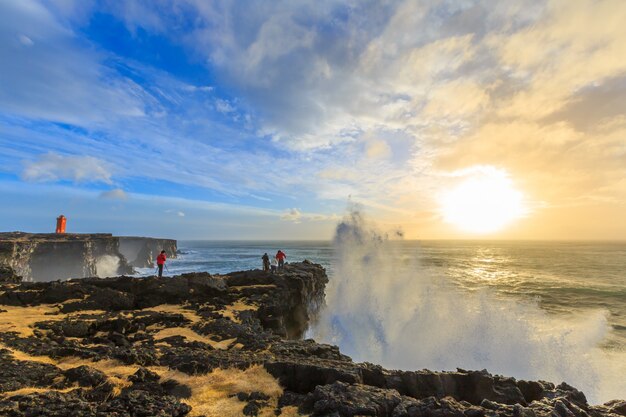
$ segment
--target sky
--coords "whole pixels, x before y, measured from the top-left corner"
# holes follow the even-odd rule
[[[329,239],[346,211],[356,207],[385,230],[399,230],[408,239],[626,239],[626,3],[622,0],[434,1],[306,1],[102,0],[0,0],[0,231],[53,232],[57,215],[67,215],[69,232],[96,232],[195,239]]]

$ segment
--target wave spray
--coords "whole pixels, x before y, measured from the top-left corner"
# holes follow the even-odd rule
[[[383,234],[354,209],[337,227],[334,245],[336,259],[327,292],[327,304],[311,333],[317,340],[338,345],[342,351],[357,360],[378,363],[388,368],[410,370],[427,368],[433,370],[480,369],[521,379],[550,381],[556,383],[564,381],[584,391],[591,403],[604,402],[614,398],[626,398],[626,355],[622,352],[608,352],[597,347],[610,329],[604,311],[590,311],[585,316],[567,317],[549,315],[534,302],[498,298],[495,293],[487,290],[475,292],[464,291],[430,269],[420,266],[415,256],[403,257],[399,254],[401,233]]]

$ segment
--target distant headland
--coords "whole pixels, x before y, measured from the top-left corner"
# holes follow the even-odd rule
[[[0,279],[16,281],[20,279],[26,281],[49,281],[58,279],[113,276],[133,273],[135,268],[152,267],[159,251],[165,250],[169,258],[175,258],[177,253],[177,240],[160,238],[117,236],[106,233],[80,234],[63,232],[56,233],[0,232]]]

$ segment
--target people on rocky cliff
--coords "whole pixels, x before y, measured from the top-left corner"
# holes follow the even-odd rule
[[[166,251],[162,250],[160,254],[159,254],[157,258],[158,276],[162,278],[163,271],[164,265],[165,267],[166,257]]]
[[[270,261],[269,257],[267,253],[264,253],[263,257],[262,255],[263,267],[263,271],[268,272],[270,268]]]
[[[284,262],[286,258],[287,257],[285,253],[280,250],[279,249],[275,257],[278,262],[278,268],[279,270],[283,269],[284,265]]]

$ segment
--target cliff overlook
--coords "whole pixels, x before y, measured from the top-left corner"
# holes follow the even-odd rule
[[[55,282],[4,283],[0,287],[0,416],[198,416],[283,415],[343,416],[574,417],[626,416],[626,403],[618,401],[601,406],[590,406],[581,392],[563,382],[559,386],[543,381],[522,381],[478,371],[435,372],[386,370],[374,364],[354,362],[336,347],[301,338],[323,302],[327,275],[321,266],[306,262],[286,265],[283,273],[275,275],[256,270],[219,275],[196,273],[166,278],[134,278],[125,276],[103,279],[93,278]]]

